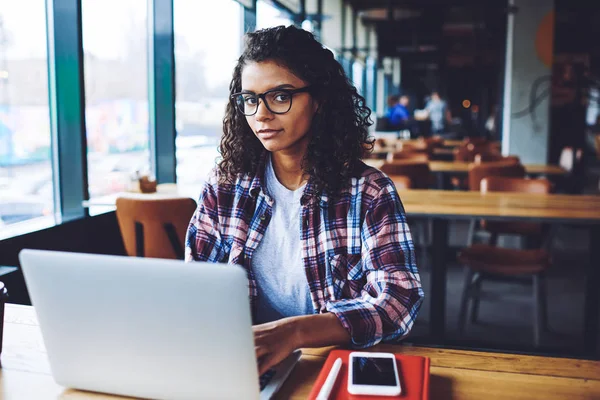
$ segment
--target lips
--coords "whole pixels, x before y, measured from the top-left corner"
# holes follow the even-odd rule
[[[279,133],[283,130],[282,129],[278,130],[270,129],[264,129],[257,131],[257,135],[261,138],[264,139],[268,139],[274,137]]]

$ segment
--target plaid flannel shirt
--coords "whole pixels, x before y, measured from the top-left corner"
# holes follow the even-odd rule
[[[380,171],[364,165],[360,177],[352,178],[351,185],[332,202],[324,193],[314,197],[315,186],[308,181],[301,200],[301,226],[302,256],[315,313],[333,312],[351,336],[353,346],[359,348],[372,346],[382,341],[395,341],[408,334],[416,318],[424,296],[417,269],[413,243],[402,204],[392,181]],[[234,184],[219,184],[216,169],[212,172],[200,196],[197,209],[190,222],[186,238],[186,261],[226,262],[243,266],[248,274],[251,305],[257,295],[257,287],[252,268],[252,256],[267,228],[272,214],[273,201],[264,188],[265,153],[255,175],[238,178]]]

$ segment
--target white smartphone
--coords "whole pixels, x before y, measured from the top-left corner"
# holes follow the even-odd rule
[[[400,395],[402,391],[399,376],[395,355],[391,353],[352,352],[349,356],[348,393],[356,395],[374,395],[389,396]]]

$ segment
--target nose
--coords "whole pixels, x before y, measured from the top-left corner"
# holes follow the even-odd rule
[[[258,121],[263,121],[268,120],[273,118],[273,114],[267,107],[264,99],[259,99],[258,102],[257,111],[255,115],[255,119]]]

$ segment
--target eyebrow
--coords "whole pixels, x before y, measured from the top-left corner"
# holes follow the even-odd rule
[[[295,89],[295,86],[291,84],[284,84],[271,88],[264,92],[266,92],[281,89]],[[249,90],[243,90],[239,93],[256,94],[256,92]]]

